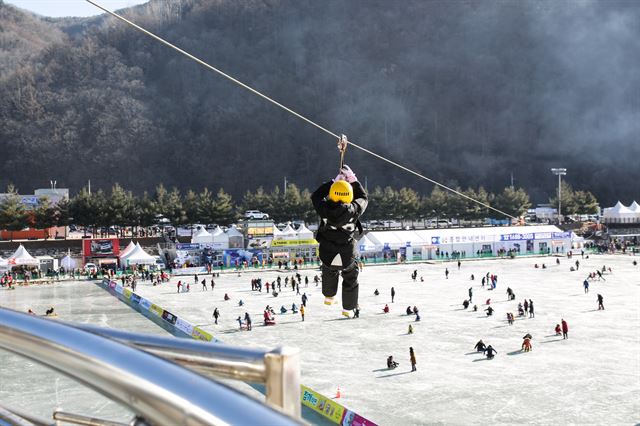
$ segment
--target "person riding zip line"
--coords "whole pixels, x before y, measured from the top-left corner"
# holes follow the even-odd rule
[[[312,194],[311,199],[315,209],[320,217],[320,222],[316,237],[319,244],[319,256],[321,260],[322,280],[322,291],[327,305],[333,304],[334,297],[337,293],[339,275],[342,274],[342,298],[343,316],[350,317],[352,312],[358,305],[358,254],[354,235],[357,228],[362,233],[362,227],[358,219],[364,212],[368,203],[367,193],[349,166],[343,165],[335,179],[324,183]]]

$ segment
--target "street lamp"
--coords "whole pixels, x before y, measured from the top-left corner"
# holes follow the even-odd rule
[[[553,173],[558,176],[558,224],[562,223],[561,222],[561,177],[567,174],[567,169],[565,168],[551,168],[552,173]]]

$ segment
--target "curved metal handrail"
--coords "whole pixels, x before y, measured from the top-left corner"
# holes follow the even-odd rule
[[[68,325],[116,340],[169,360],[209,377],[221,377],[266,385],[266,402],[295,418],[301,418],[299,353],[298,349],[282,347],[271,350],[247,348],[221,344],[213,344],[200,341],[129,332],[86,324],[68,323]]]
[[[52,320],[48,320],[0,307],[0,347],[38,362],[58,371],[78,381],[88,387],[125,406],[155,425],[185,426],[239,424],[267,424],[292,425],[300,423],[258,401],[170,362],[118,342]]]

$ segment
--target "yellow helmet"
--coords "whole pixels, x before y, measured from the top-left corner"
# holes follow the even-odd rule
[[[329,193],[329,199],[334,202],[351,203],[353,200],[353,189],[350,183],[343,180],[338,180],[340,181],[336,181],[331,185]]]

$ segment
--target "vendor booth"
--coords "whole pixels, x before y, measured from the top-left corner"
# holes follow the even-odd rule
[[[297,231],[289,223],[283,230],[278,232],[274,228],[274,234],[273,239],[270,243],[269,253],[274,264],[291,262],[314,262],[318,256],[318,244],[313,234],[303,223]]]
[[[231,249],[244,249],[244,235],[239,231],[235,225],[233,225],[227,230],[226,235],[228,239],[228,247]]]
[[[138,242],[133,250],[132,250],[125,256],[120,259],[123,266],[131,267],[137,265],[156,265],[156,258],[146,253]]]
[[[21,243],[18,248],[10,257],[6,259],[7,264],[7,268],[16,273],[17,273],[19,278],[28,277],[37,277],[39,273],[39,266],[40,262],[36,258],[32,257]]]

